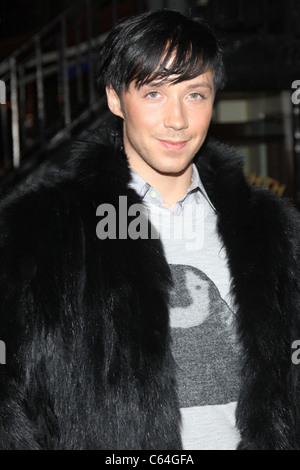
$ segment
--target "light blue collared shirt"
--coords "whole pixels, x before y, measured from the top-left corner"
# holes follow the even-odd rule
[[[176,215],[182,214],[185,204],[199,203],[203,195],[215,212],[216,210],[208,196],[200,177],[199,173],[195,164],[192,164],[192,170],[191,185],[183,198],[176,202],[172,208],[172,212]],[[131,168],[131,173],[132,179],[129,186],[136,191],[145,203],[155,205],[159,207],[163,207],[169,210],[168,208],[163,205],[162,196],[159,191],[151,186],[138,174]]]

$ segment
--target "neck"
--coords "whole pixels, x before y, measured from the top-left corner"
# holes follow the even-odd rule
[[[188,167],[179,173],[174,174],[162,173],[157,171],[151,167],[137,164],[136,166],[129,158],[129,164],[134,171],[138,174],[151,186],[156,189],[161,194],[164,206],[171,208],[178,200],[182,199],[191,185],[192,169],[192,163],[190,163]]]
[[[179,200],[183,198],[190,186],[191,182],[192,170],[191,164],[185,171],[178,175],[165,175],[159,174],[154,184],[149,183],[159,191],[162,196],[163,203],[166,207],[171,208]]]

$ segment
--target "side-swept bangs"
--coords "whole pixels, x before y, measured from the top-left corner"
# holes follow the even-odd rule
[[[99,72],[99,83],[105,86],[110,84],[119,95],[123,89],[128,90],[130,83],[134,82],[139,87],[154,80],[165,80],[172,76],[172,81],[176,83],[194,78],[211,69],[214,77],[214,87],[216,92],[223,84],[224,75],[222,52],[219,42],[209,26],[202,20],[193,20],[177,12],[168,10],[162,10],[143,14],[130,19],[119,25],[110,33],[103,46],[101,53]]]

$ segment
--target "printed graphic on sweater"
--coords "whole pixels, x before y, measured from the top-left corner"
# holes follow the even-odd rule
[[[236,401],[238,396],[240,377],[239,371],[238,348],[236,343],[234,327],[234,314],[227,304],[221,297],[218,289],[211,279],[199,269],[191,266],[170,264],[174,285],[171,295],[171,321],[173,344],[173,353],[177,366],[177,377],[179,389],[180,407],[187,407],[207,405],[224,404]]]

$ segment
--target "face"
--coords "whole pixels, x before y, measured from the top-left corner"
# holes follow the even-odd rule
[[[124,119],[124,147],[130,166],[147,181],[147,176],[154,172],[167,175],[178,175],[183,173],[191,166],[193,158],[204,142],[211,120],[214,99],[213,74],[210,70],[195,78],[175,84],[169,81],[161,82],[152,82],[138,89],[132,81],[128,90],[123,92],[120,100],[117,94],[111,87],[107,88],[108,105],[111,111]]]

